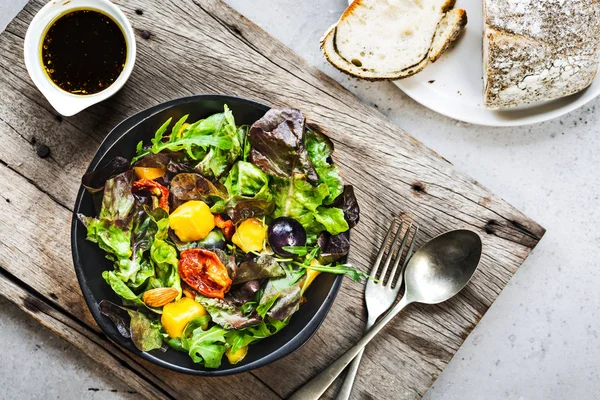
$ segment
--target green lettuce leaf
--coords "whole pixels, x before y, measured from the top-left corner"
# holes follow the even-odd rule
[[[156,276],[162,283],[163,287],[173,287],[179,291],[178,300],[181,296],[182,292],[180,278],[178,272],[178,260],[176,248],[167,241],[169,224],[168,215],[164,210],[160,208],[153,210],[151,215],[157,227],[157,230],[150,248],[150,257],[156,269]]]
[[[302,224],[310,238],[309,242],[314,242],[318,234],[327,230],[330,234],[335,235],[346,231],[350,228],[345,220],[343,210],[336,208],[329,208],[322,205],[324,201],[329,195],[329,189],[327,185],[322,183],[315,187],[300,177],[295,176],[288,180],[277,180],[276,185],[276,208],[274,212],[274,217],[287,216],[295,219]]]
[[[139,296],[134,293],[116,274],[114,271],[103,271],[102,276],[109,285],[110,285],[114,292],[122,298],[133,302],[140,305],[144,304],[141,300]]]
[[[344,185],[340,175],[338,167],[328,161],[334,150],[332,141],[326,136],[318,132],[308,129],[305,136],[305,143],[307,151],[314,167],[319,177],[318,183],[328,185],[329,193],[322,203],[329,206],[343,191]]]
[[[90,217],[79,214],[78,217],[87,229],[87,240],[98,244],[99,247],[106,252],[119,258],[126,258],[130,257],[132,253],[131,246],[131,232],[122,230],[121,228],[115,226],[109,222]]]
[[[242,196],[253,197],[262,191],[262,196],[267,198],[268,194],[264,192],[269,190],[269,180],[268,175],[261,170],[261,169],[250,163],[245,161],[239,161],[234,164],[225,181],[224,184],[231,196]]]
[[[349,225],[345,219],[343,210],[336,208],[329,208],[320,206],[313,214],[317,222],[324,226],[325,230],[332,235],[337,235],[346,231],[349,229]]]

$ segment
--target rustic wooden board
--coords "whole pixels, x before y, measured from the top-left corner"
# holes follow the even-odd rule
[[[99,330],[86,307],[75,278],[69,246],[69,229],[71,212],[81,176],[102,138],[122,119],[149,106],[180,96],[202,93],[221,93],[242,96],[276,106],[293,106],[303,111],[310,122],[332,137],[336,145],[336,158],[348,183],[355,185],[362,211],[361,222],[352,237],[351,263],[367,272],[390,216],[401,214],[422,226],[418,245],[449,229],[468,228],[481,234],[484,244],[482,263],[472,282],[458,297],[441,306],[412,306],[394,320],[366,350],[353,398],[414,399],[422,397],[544,233],[543,228],[455,168],[449,162],[421,144],[357,98],[219,0],[144,2],[140,0],[116,1],[129,18],[139,36],[137,63],[129,82],[121,92],[109,100],[71,118],[60,118],[33,86],[24,68],[22,48],[27,25],[44,2],[38,0],[30,2],[0,37],[0,197],[0,292],[44,325],[79,348],[148,398],[283,398],[344,352],[361,334],[365,318],[362,299],[363,285],[346,280],[326,321],[310,343],[287,358],[253,372],[231,377],[212,379],[184,376],[153,366],[113,345]],[[40,159],[34,149],[41,144],[51,147],[51,157]],[[335,387],[327,392],[326,397],[335,396]],[[150,32],[149,40],[142,38],[142,31]]]

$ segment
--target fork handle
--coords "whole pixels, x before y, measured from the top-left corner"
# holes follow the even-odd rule
[[[336,400],[348,400],[350,396],[359,367],[364,351],[364,347],[356,356],[350,364],[347,369],[347,371],[341,388],[337,395]],[[373,320],[369,314],[364,330],[363,335],[367,333],[375,323],[376,319],[377,318],[373,318]]]
[[[336,400],[348,400],[350,396],[358,370],[364,350],[364,348],[360,350],[360,351],[349,365],[344,381],[340,390],[337,395]]]
[[[405,295],[396,306],[377,323],[352,347],[328,367],[304,385],[287,399],[289,400],[318,400],[320,397],[346,367],[352,361],[389,321],[411,302]]]

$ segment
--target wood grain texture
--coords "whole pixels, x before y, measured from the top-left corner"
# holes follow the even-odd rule
[[[416,399],[424,394],[544,233],[544,229],[431,151],[308,63],[219,0],[144,2],[140,0],[116,1],[130,20],[136,32],[150,31],[150,39],[138,38],[137,64],[127,85],[112,98],[71,118],[60,118],[32,84],[24,68],[22,47],[27,25],[44,2],[31,1],[0,37],[0,174],[0,248],[1,286],[18,288],[0,292],[96,360],[151,399],[156,396],[183,398],[276,398],[286,396],[344,352],[361,334],[364,322],[363,285],[346,280],[323,326],[309,343],[290,356],[264,368],[234,377],[211,379],[184,376],[155,367],[114,347],[98,330],[83,301],[72,266],[69,244],[70,217],[80,178],[100,141],[122,119],[146,107],[181,96],[203,93],[220,93],[241,96],[276,106],[289,106],[301,109],[310,123],[334,139],[336,147],[335,158],[347,182],[354,185],[362,209],[361,222],[352,236],[351,263],[367,272],[391,216],[399,215],[422,226],[417,246],[445,231],[457,228],[472,229],[481,235],[484,245],[482,263],[471,284],[458,296],[442,306],[412,306],[393,321],[367,349],[357,379],[353,398]],[[30,294],[49,308],[33,313],[22,300]],[[50,146],[51,156],[45,159],[38,158],[34,148],[41,143]],[[335,386],[325,396],[335,396]]]

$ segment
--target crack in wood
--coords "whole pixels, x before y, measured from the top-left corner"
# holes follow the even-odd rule
[[[71,213],[74,211],[69,207],[56,198],[53,194],[49,192],[45,189],[41,187],[38,183],[26,176],[18,170],[13,167],[1,159],[0,160],[0,165],[4,166],[24,179],[30,184],[47,196],[63,208]]]

